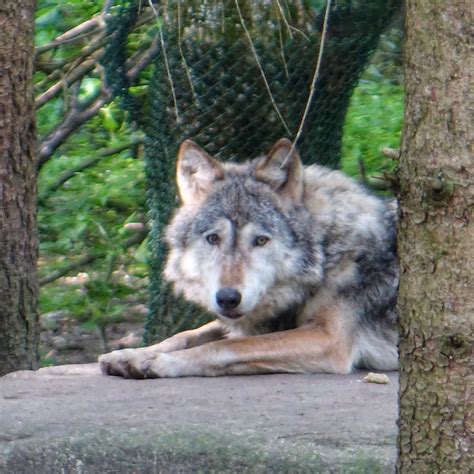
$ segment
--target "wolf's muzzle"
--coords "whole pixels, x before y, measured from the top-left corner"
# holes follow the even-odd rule
[[[218,306],[225,311],[229,311],[234,309],[240,304],[241,300],[241,295],[237,290],[233,288],[229,288],[225,287],[217,291],[216,296],[216,301]]]

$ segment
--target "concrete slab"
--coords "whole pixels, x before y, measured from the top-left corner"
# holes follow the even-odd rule
[[[268,375],[207,378],[161,379],[138,381],[100,375],[97,364],[84,364],[16,372],[0,378],[0,472],[16,474],[95,473],[278,472],[344,473],[353,472],[394,472],[395,458],[398,377],[396,373],[389,373],[391,383],[387,385],[366,384],[361,381],[365,373],[360,372],[348,376],[326,375]]]

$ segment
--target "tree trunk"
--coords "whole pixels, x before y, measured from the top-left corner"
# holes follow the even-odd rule
[[[32,79],[34,52],[34,0],[3,0],[0,4],[0,375],[19,369],[33,369],[38,367],[38,326],[37,303],[38,288],[36,268],[37,256],[35,134],[33,85]]]
[[[472,119],[469,115],[469,89],[473,87],[470,79],[473,69],[469,30],[472,24],[472,3],[468,0],[439,1],[420,0],[407,2],[406,25],[406,99],[405,126],[400,167],[401,191],[401,217],[399,229],[399,250],[402,273],[399,298],[401,332],[400,349],[400,422],[398,472],[403,473],[469,472],[473,465],[470,447],[473,407],[469,392],[473,385],[473,361],[472,357],[474,301],[473,271],[474,267],[473,210],[474,199],[472,144]]]

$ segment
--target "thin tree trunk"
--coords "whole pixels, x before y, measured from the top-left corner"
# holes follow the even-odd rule
[[[1,0],[0,5],[0,375],[19,369],[33,369],[38,367],[38,327],[37,304],[38,286],[36,269],[37,257],[36,190],[35,159],[35,131],[33,85],[32,79],[34,52],[34,0]]]
[[[400,167],[401,191],[401,218],[399,232],[399,249],[402,272],[399,300],[401,330],[400,353],[400,422],[398,472],[406,473],[470,472],[473,466],[471,440],[473,425],[473,399],[469,392],[473,385],[474,248],[473,210],[474,198],[472,139],[472,100],[469,96],[473,68],[471,43],[472,33],[472,2],[468,0],[439,1],[420,0],[407,2],[406,23],[406,99],[405,126]]]

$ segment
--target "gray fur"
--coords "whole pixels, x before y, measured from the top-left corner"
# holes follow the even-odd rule
[[[198,292],[187,289],[200,284],[195,275],[188,275],[180,263],[186,250],[201,242],[220,220],[229,221],[235,234],[234,247],[226,250],[229,255],[238,251],[239,232],[246,224],[254,223],[283,248],[289,262],[275,280],[262,297],[261,303],[237,321],[230,321],[218,315],[231,333],[234,329],[240,334],[258,334],[293,328],[304,323],[300,317],[307,301],[312,298],[316,303],[329,295],[334,300],[343,300],[348,307],[348,324],[354,336],[354,353],[352,365],[383,369],[395,369],[397,365],[396,299],[398,284],[395,229],[396,223],[396,207],[392,201],[378,198],[341,173],[317,166],[304,169],[302,202],[284,198],[269,183],[257,178],[255,172],[264,157],[243,165],[223,164],[224,178],[216,179],[204,200],[195,206],[184,206],[178,210],[165,233],[170,251],[165,277],[174,284],[177,292],[184,292],[185,296],[210,309]],[[278,267],[283,262],[265,261],[260,265]],[[193,258],[204,260],[209,257],[197,251]]]

